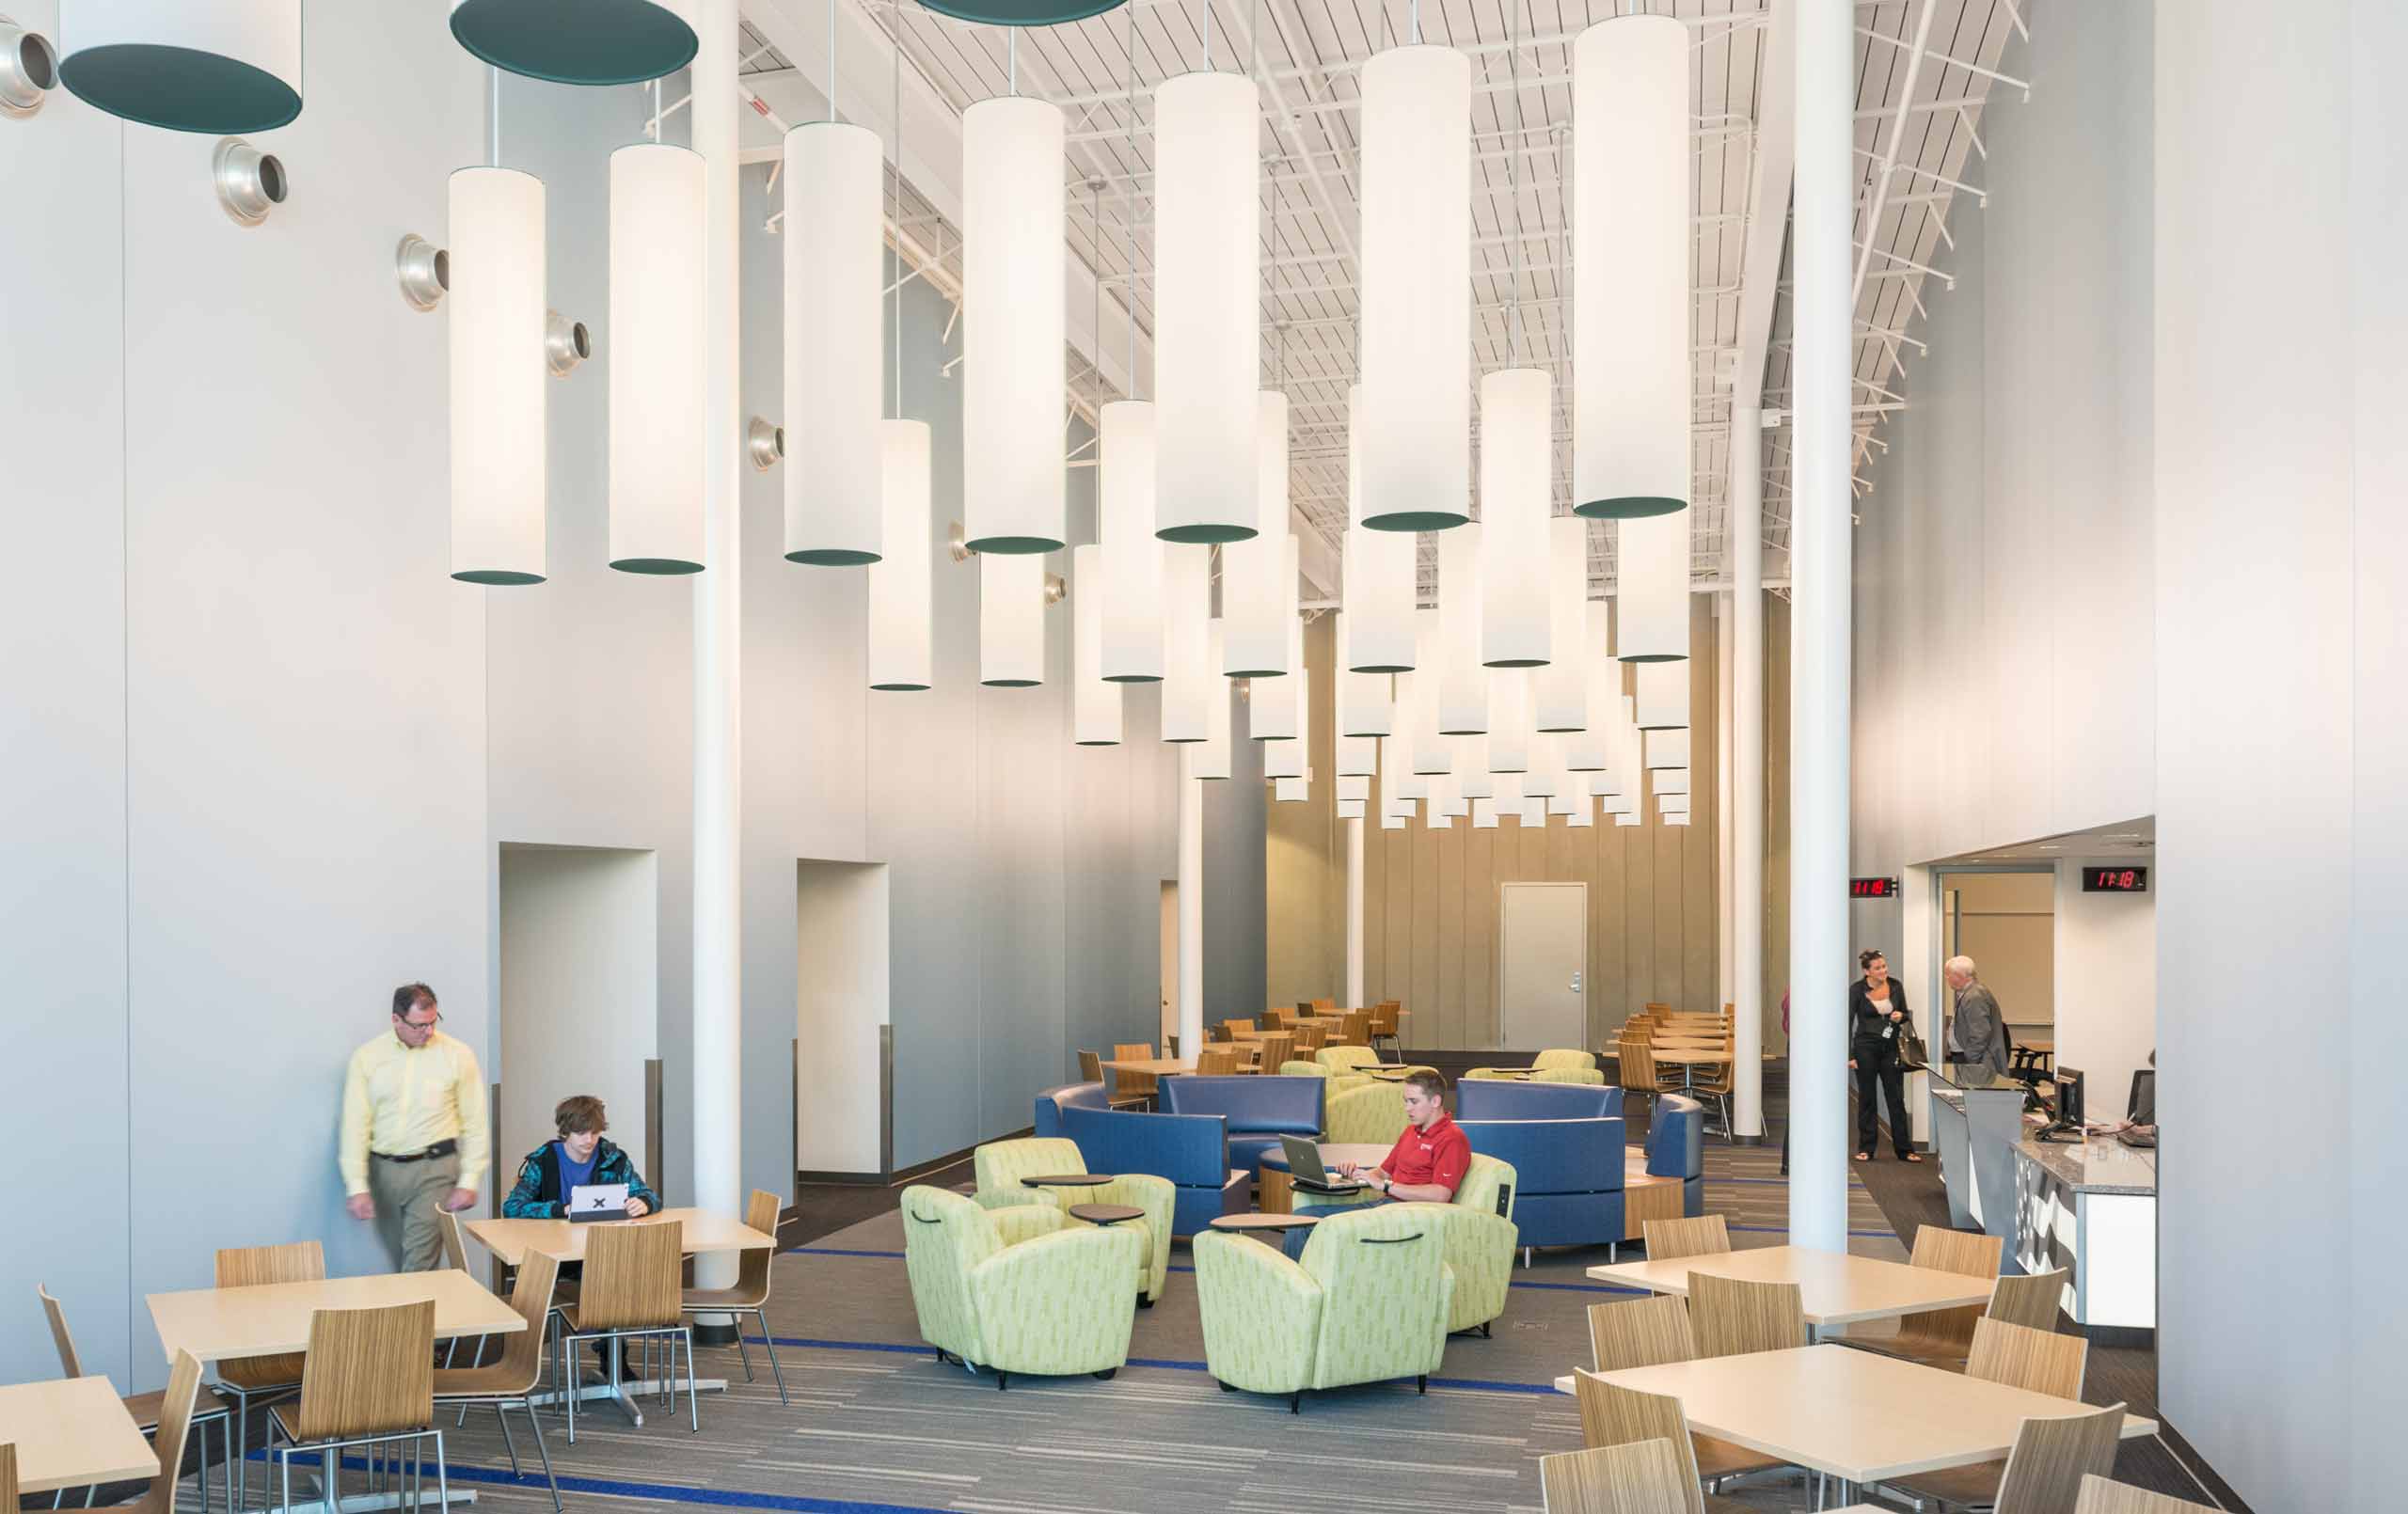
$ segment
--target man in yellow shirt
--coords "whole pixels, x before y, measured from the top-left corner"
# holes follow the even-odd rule
[[[464,1210],[475,1203],[488,1160],[487,1093],[471,1049],[436,1030],[441,1018],[434,991],[418,982],[394,990],[391,1030],[359,1048],[349,1061],[342,1112],[340,1163],[352,1217],[373,1221],[399,1270],[433,1270],[443,1264],[438,1210]]]

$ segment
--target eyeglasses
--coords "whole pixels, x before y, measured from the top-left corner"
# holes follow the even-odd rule
[[[441,1022],[442,1017],[439,1012],[423,1021],[414,1020],[404,1017],[398,1017],[400,1024],[405,1028],[424,1031],[433,1029]]]

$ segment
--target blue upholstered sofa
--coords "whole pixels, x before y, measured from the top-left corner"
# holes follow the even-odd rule
[[[1185,1076],[1163,1080],[1158,1090],[1161,1108],[1171,1114],[1220,1114],[1227,1122],[1230,1165],[1253,1175],[1264,1150],[1277,1148],[1281,1135],[1316,1136],[1323,1130],[1324,1095],[1330,1080],[1320,1076]]]
[[[1625,1156],[1624,1125],[1620,1116],[1579,1118],[1457,1119],[1474,1153],[1502,1159],[1513,1167],[1518,1184],[1513,1200],[1513,1217],[1523,1247],[1617,1244],[1624,1238],[1624,1190]],[[1598,1090],[1585,1085],[1551,1085],[1592,1095]]]
[[[1465,1079],[1454,1085],[1455,1117],[1458,1121],[1488,1120],[1622,1118],[1624,1090],[1618,1086]]]
[[[1703,1214],[1703,1107],[1699,1100],[1684,1096],[1664,1093],[1656,1097],[1648,1135],[1646,1172],[1656,1175],[1676,1175],[1683,1179],[1683,1214],[1692,1217]]]
[[[1077,1143],[1088,1171],[1103,1174],[1149,1174],[1169,1179],[1176,1188],[1172,1225],[1173,1236],[1187,1237],[1207,1228],[1213,1215],[1244,1211],[1250,1171],[1231,1167],[1227,1122],[1221,1115],[1113,1111],[1101,1083],[1081,1083],[1042,1090],[1035,1098],[1035,1135],[1066,1137]]]

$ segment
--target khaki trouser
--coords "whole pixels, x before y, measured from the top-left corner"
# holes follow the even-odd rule
[[[375,1221],[379,1235],[400,1271],[434,1270],[444,1266],[439,1214],[442,1202],[456,1185],[460,1163],[456,1153],[412,1162],[394,1162],[372,1155],[370,1161],[370,1191],[376,1209]]]

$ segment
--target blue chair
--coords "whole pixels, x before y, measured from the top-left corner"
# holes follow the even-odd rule
[[[1624,1123],[1619,1118],[1458,1120],[1474,1153],[1508,1162],[1515,1171],[1519,1185],[1513,1201],[1513,1215],[1526,1256],[1533,1246],[1618,1245],[1624,1238]],[[1589,1085],[1544,1085],[1593,1095],[1600,1090]]]
[[[1221,1116],[1120,1111],[1094,1107],[1083,1098],[1039,1101],[1040,1120],[1046,1104],[1051,1101],[1062,1134],[1077,1143],[1089,1172],[1113,1175],[1148,1174],[1168,1179],[1175,1187],[1171,1235],[1184,1238],[1208,1228],[1213,1216],[1244,1210],[1249,1174],[1230,1166],[1226,1123]]]
[[[1072,1107],[1106,1110],[1112,1108],[1106,1085],[1099,1080],[1061,1085],[1040,1091],[1036,1096],[1032,1134],[1040,1137],[1064,1137],[1068,1134],[1063,1128],[1062,1112]]]
[[[1456,1083],[1454,1117],[1459,1121],[1535,1119],[1549,1120],[1623,1117],[1623,1090],[1620,1086],[1484,1080],[1470,1080]]]
[[[1277,1148],[1282,1134],[1315,1138],[1323,1128],[1324,1094],[1329,1080],[1318,1076],[1184,1076],[1164,1080],[1160,1089],[1163,1111],[1168,1113],[1219,1115],[1227,1121],[1230,1164],[1253,1175],[1264,1151]]]
[[[1698,1099],[1667,1092],[1657,1096],[1648,1133],[1646,1171],[1652,1175],[1677,1176],[1683,1180],[1683,1215],[1693,1218],[1704,1212],[1703,1193],[1703,1106]]]

